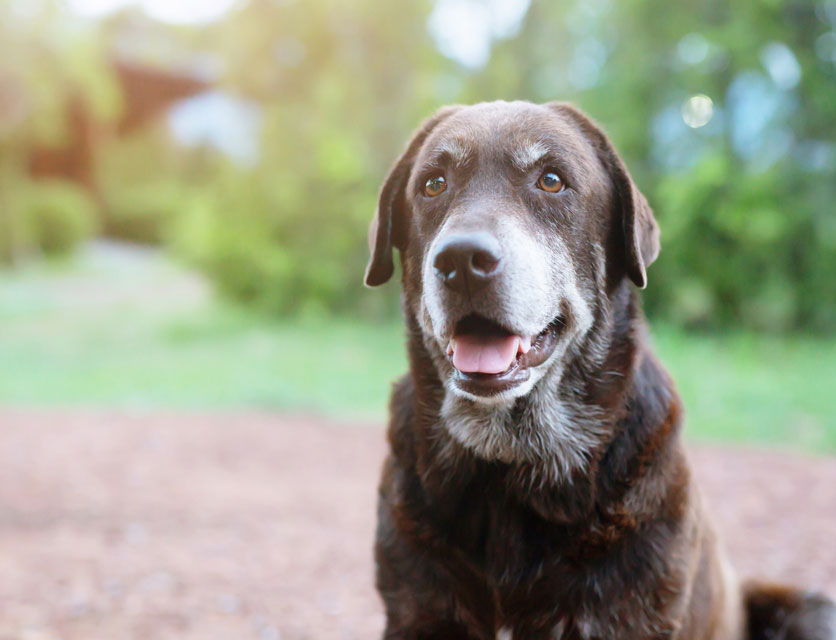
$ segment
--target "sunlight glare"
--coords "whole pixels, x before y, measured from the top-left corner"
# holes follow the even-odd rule
[[[693,96],[684,103],[682,107],[682,118],[686,125],[692,128],[699,128],[705,126],[713,118],[713,101],[707,95],[701,94]]]

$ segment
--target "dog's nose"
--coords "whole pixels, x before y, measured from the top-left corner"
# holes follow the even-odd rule
[[[461,292],[468,290],[472,292],[489,281],[499,273],[501,265],[500,246],[495,237],[485,231],[465,234],[454,234],[444,239],[436,250],[433,262],[436,275],[451,289]]]

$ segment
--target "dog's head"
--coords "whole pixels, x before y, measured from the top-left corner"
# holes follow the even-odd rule
[[[393,274],[393,247],[401,250],[406,305],[420,323],[425,343],[449,392],[482,403],[500,403],[528,394],[542,377],[566,356],[568,348],[590,330],[599,300],[627,277],[640,288],[646,285],[646,269],[659,253],[659,232],[652,213],[605,134],[583,114],[567,104],[493,103],[443,108],[418,130],[384,183],[370,235],[371,257],[364,280],[369,287],[385,283]]]

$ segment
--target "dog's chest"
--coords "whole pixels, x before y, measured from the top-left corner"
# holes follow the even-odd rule
[[[600,624],[608,618],[608,605],[599,598],[605,574],[614,570],[608,558],[598,557],[599,562],[589,562],[591,550],[583,541],[586,527],[546,520],[528,503],[519,500],[506,477],[496,476],[489,478],[483,476],[476,479],[458,495],[459,500],[447,503],[441,526],[445,537],[462,552],[470,570],[475,570],[492,595],[484,603],[484,611],[496,610],[503,639],[516,638],[555,640],[582,640],[599,636]],[[582,612],[595,609],[595,620],[586,620]],[[473,593],[487,593],[478,588]],[[530,625],[536,620],[536,629]]]
[[[573,532],[569,527],[548,522],[532,511],[497,492],[493,492],[488,502],[482,494],[482,503],[475,501],[470,507],[457,509],[456,542],[473,567],[477,569],[493,594],[493,602],[485,603],[487,608],[497,607],[504,632],[496,637],[504,639],[541,637],[542,629],[551,629],[543,638],[550,640],[579,640],[584,637],[575,624],[569,622],[577,612],[577,604],[585,599],[580,585],[588,584],[591,576],[579,572],[572,557],[575,548],[571,540]],[[528,624],[536,619],[541,630],[536,633]]]

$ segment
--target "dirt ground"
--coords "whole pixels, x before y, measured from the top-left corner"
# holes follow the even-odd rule
[[[371,554],[376,481],[384,450],[383,429],[298,417],[254,413],[172,414],[17,411],[0,411],[0,640],[188,639],[339,640],[377,638],[384,621],[373,587]],[[745,574],[788,580],[836,591],[836,461],[776,453],[697,447],[691,449],[694,467],[738,568]]]

